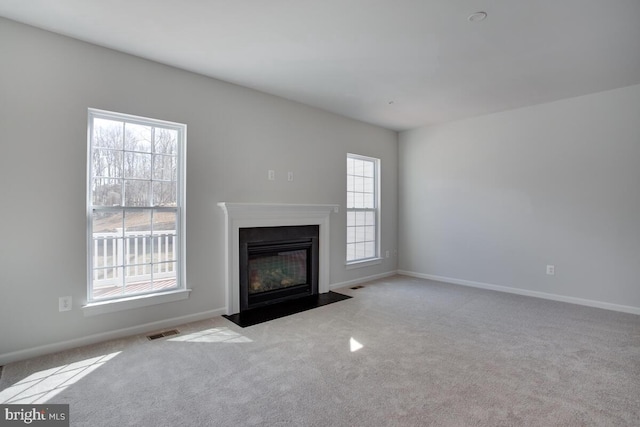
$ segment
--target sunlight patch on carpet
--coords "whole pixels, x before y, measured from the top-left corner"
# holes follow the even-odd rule
[[[121,353],[120,351],[40,371],[32,374],[0,392],[0,403],[17,404],[41,404],[46,402],[67,388],[91,373]]]
[[[350,351],[353,352],[357,351],[363,348],[363,345],[357,341],[352,337],[350,339]]]
[[[252,340],[240,334],[225,327],[220,327],[192,333],[168,339],[167,341],[182,342],[218,343],[243,343],[252,342]]]

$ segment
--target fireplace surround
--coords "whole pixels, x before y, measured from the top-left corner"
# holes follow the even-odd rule
[[[221,202],[217,205],[224,211],[225,225],[225,267],[226,315],[235,314],[241,312],[240,281],[240,229],[247,228],[297,226],[318,226],[318,267],[317,271],[318,293],[321,294],[329,292],[329,282],[330,264],[329,259],[330,237],[330,221],[331,213],[338,211],[339,205],[297,204],[266,204]]]

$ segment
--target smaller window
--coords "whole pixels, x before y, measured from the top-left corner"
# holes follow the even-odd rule
[[[347,154],[347,232],[346,259],[347,263],[354,263],[379,258],[379,159],[352,154]]]

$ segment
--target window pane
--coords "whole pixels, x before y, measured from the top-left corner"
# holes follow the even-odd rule
[[[94,211],[92,218],[92,246],[91,250],[92,258],[92,264],[94,268],[121,266],[123,263],[123,212],[119,210],[115,212],[106,212]],[[100,270],[99,274],[103,282],[108,278],[115,278],[116,270],[112,268],[107,271]]]
[[[352,175],[348,175],[347,178],[347,191],[353,191],[354,189],[354,178]]]
[[[367,177],[373,177],[374,175],[374,162],[370,161],[366,161],[365,160],[364,165],[363,175]]]
[[[107,232],[98,234],[94,233],[93,246],[93,263],[94,267],[111,267],[121,265],[122,261],[121,255],[122,253],[122,239],[113,238],[114,233],[110,233],[110,237]]]
[[[364,189],[364,178],[355,176],[357,177],[354,177],[354,191],[358,192],[362,192]]]
[[[365,218],[366,213],[364,212],[356,212],[355,215],[355,225],[361,226],[365,225]]]
[[[152,229],[151,219],[152,215],[152,210],[125,210],[124,215],[125,235],[131,235],[150,234]]]
[[[364,171],[364,161],[359,159],[354,159],[354,175],[362,176]]]
[[[365,229],[365,239],[363,240],[370,241],[374,241],[376,236],[375,231],[375,227],[373,226],[366,226]]]
[[[353,192],[348,192],[347,195],[347,208],[353,208],[355,205],[355,197]]]
[[[124,239],[124,264],[126,267],[125,271],[127,276],[139,276],[147,273],[151,270],[143,264],[151,264],[151,257],[149,245],[144,236],[137,236],[131,235]]]
[[[125,150],[145,152],[151,152],[151,127],[137,124],[125,123]]]
[[[172,261],[177,259],[177,242],[176,238],[177,222],[177,217],[175,212],[155,212],[153,219],[153,233],[154,245],[153,262]]]
[[[364,182],[364,186],[363,191],[369,193],[373,193],[374,191],[374,179],[372,178],[363,178]]]
[[[355,225],[356,221],[356,212],[347,212],[347,226],[351,226]]]
[[[109,298],[121,295],[122,293],[122,288],[124,271],[122,267],[113,268],[97,269],[93,270],[93,281],[92,285],[93,291],[93,299]]]
[[[124,290],[124,294],[129,295],[142,293],[147,292],[153,290],[153,283],[151,279],[151,274],[141,275],[136,274],[136,268],[132,267],[126,268],[126,275],[124,279],[125,286]],[[152,269],[152,266],[148,266],[147,269]]]
[[[123,211],[119,209],[115,211],[94,211],[92,215],[92,230],[94,234],[93,238],[102,237],[123,237]],[[109,233],[105,235],[100,233]]]
[[[177,201],[176,182],[162,182],[154,181],[152,186],[153,190],[153,202],[155,206],[166,207],[177,206]]]
[[[149,154],[125,152],[124,174],[125,178],[151,179],[151,155]]]
[[[352,158],[347,158],[347,174],[349,175],[353,175],[354,171],[354,159]]]
[[[174,233],[177,228],[177,216],[175,211],[161,211],[154,211],[153,220],[153,228],[154,232],[163,231],[170,231]]]
[[[154,155],[153,174],[153,180],[173,181],[177,181],[177,158],[174,156]]]
[[[355,244],[356,250],[356,259],[361,259],[365,257],[365,248],[363,243],[357,243]]]
[[[160,154],[177,154],[177,139],[178,131],[164,128],[156,128],[155,131],[154,148],[154,152]]]
[[[125,180],[125,206],[138,207],[150,206],[150,181],[129,180]]]
[[[153,257],[152,262],[156,263],[160,262],[176,260],[176,256],[177,244],[175,231],[164,230],[166,231],[158,231],[153,233]]]
[[[148,264],[152,262],[152,239],[150,234],[144,234],[142,232],[134,234],[128,234],[125,246],[125,264],[129,265]],[[143,266],[135,274],[148,274],[151,270]]]
[[[364,243],[364,257],[366,258],[370,258],[375,257],[375,246],[374,242],[368,242]]]
[[[363,207],[366,208],[371,208],[371,209],[375,207],[374,204],[374,195],[370,193],[365,193],[362,195],[364,200],[363,203]]]
[[[354,243],[355,241],[355,228],[353,227],[347,227],[347,243]]]
[[[125,286],[129,285],[133,283],[150,283],[152,280],[151,272],[152,270],[152,264],[150,263],[143,264],[131,262],[126,265],[125,270],[126,274],[125,279]]]
[[[167,263],[154,264],[153,268],[154,270],[153,274],[154,276],[154,289],[167,289],[175,287],[177,283],[177,262],[169,262]]]
[[[365,207],[364,202],[364,194],[362,193],[354,193],[354,208],[363,208]]]
[[[375,212],[372,212],[370,211],[365,213],[365,224],[368,225],[375,225]]]
[[[124,262],[127,265],[146,264],[151,262],[151,253],[152,249],[151,234],[152,227],[151,220],[151,210],[145,210],[143,211],[125,211],[125,221]],[[151,270],[146,266],[142,265],[138,267],[129,267],[126,271],[127,276],[133,276],[149,274]]]
[[[95,206],[118,206],[122,204],[122,180],[118,179],[102,178],[94,178],[92,186],[92,204]]]
[[[107,120],[108,119],[95,118],[93,121],[93,126],[92,141],[93,147],[100,147],[114,149],[123,149],[123,123],[119,121]]]
[[[103,149],[94,149],[92,153],[92,177],[100,177],[121,178],[123,175],[123,152],[119,151]]]
[[[93,275],[94,283],[96,283],[101,287],[113,287],[118,280],[119,275],[118,271],[121,269],[117,268],[99,268],[94,270]],[[104,285],[108,282],[107,286]]]
[[[355,244],[347,244],[347,261],[350,261],[355,259]]]

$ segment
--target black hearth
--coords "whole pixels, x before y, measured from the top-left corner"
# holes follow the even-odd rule
[[[240,293],[240,312],[256,308],[318,294],[319,226],[311,225],[309,226],[258,227],[239,229]]]

